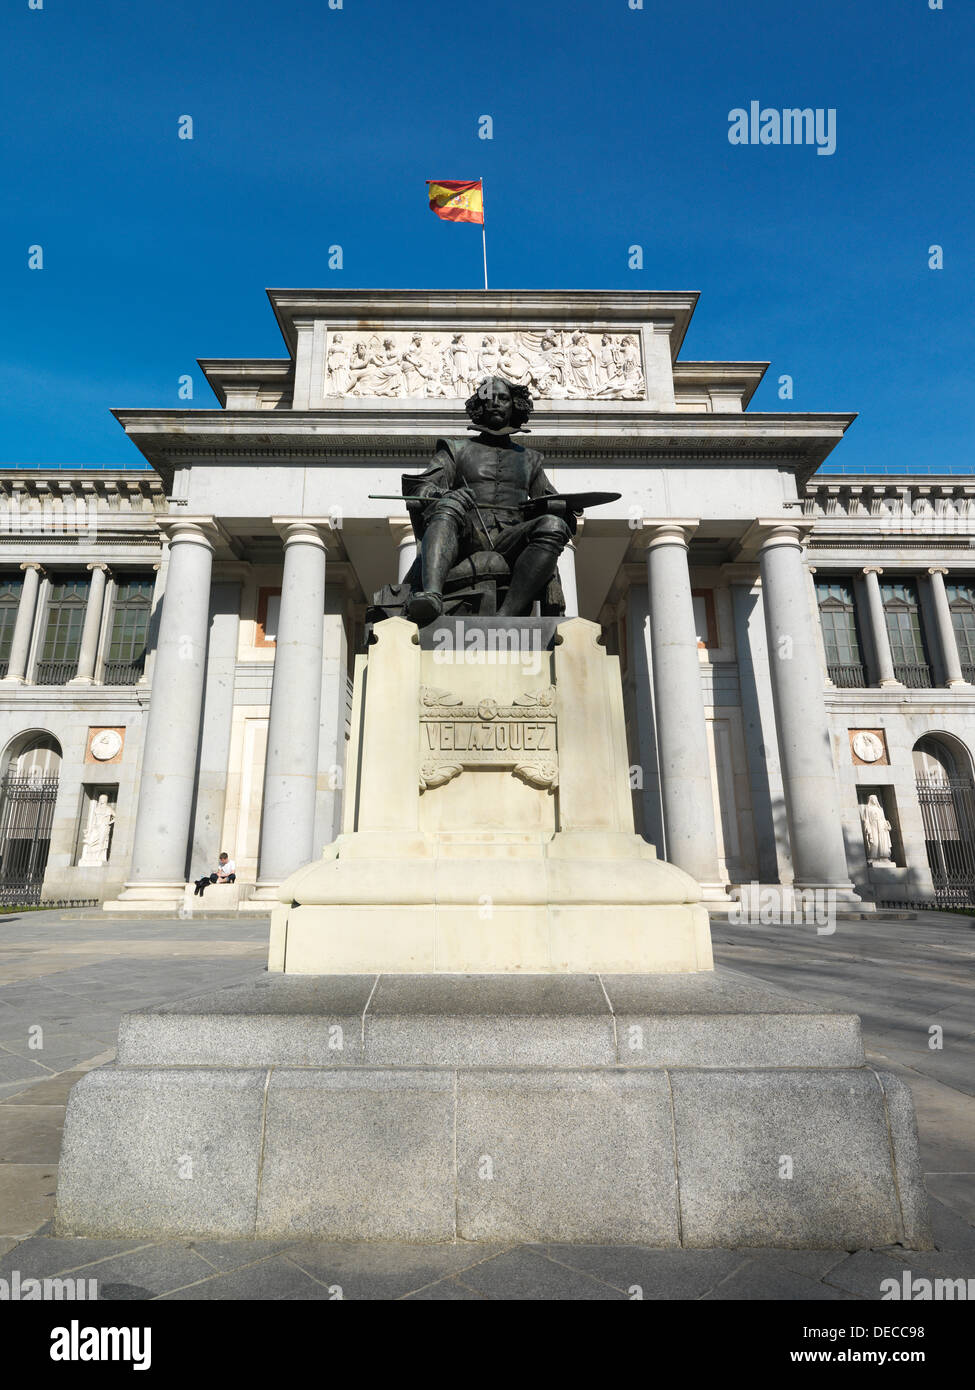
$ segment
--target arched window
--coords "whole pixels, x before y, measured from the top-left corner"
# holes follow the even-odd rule
[[[913,749],[918,798],[924,829],[926,852],[937,898],[948,903],[969,904],[975,901],[975,787],[971,774],[971,760],[963,746],[936,735],[927,735],[918,740]]]
[[[0,780],[0,902],[18,904],[39,903],[47,861],[59,780],[62,751],[59,743],[48,733],[33,731],[19,736],[7,747],[3,762],[3,776]]]

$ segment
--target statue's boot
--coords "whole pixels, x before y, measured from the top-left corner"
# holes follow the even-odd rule
[[[550,536],[544,535],[537,536],[522,552],[514,566],[509,587],[505,599],[498,611],[498,616],[528,616],[535,600],[541,598],[548,583],[556,572],[558,558],[564,543],[556,533]]]
[[[421,546],[422,589],[414,592],[407,603],[405,611],[407,618],[422,627],[436,620],[443,612],[443,584],[458,552],[458,524],[451,510],[445,510],[431,519],[426,528]]]
[[[405,609],[406,617],[411,621],[422,627],[436,620],[443,612],[444,603],[442,595],[433,591],[417,590],[410,596]]]

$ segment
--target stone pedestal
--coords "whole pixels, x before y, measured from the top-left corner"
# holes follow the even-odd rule
[[[865,1066],[857,1017],[826,1013],[729,971],[666,975],[334,976],[313,979],[278,975],[123,1018],[116,1064],[88,1073],[71,1091],[58,1187],[57,1234],[99,1237],[311,1237],[334,1240],[593,1242],[670,1247],[929,1247],[911,1098],[901,1081]]]
[[[123,1018],[117,1064],[89,1073],[71,1090],[59,1173],[57,1231],[65,1236],[318,1238],[334,1240],[594,1242],[659,1246],[928,1247],[911,1096],[900,1081],[865,1066],[857,1017],[825,1013],[736,975],[713,971],[709,927],[697,882],[634,834],[618,663],[598,645],[598,627],[581,620],[454,620],[422,630],[397,618],[380,623],[357,666],[343,832],[322,856],[285,880],[272,920],[268,975],[254,983]]]
[[[372,972],[631,972],[709,970],[712,964],[708,921],[697,882],[677,866],[658,860],[654,849],[634,833],[618,661],[598,645],[599,628],[584,620],[445,620],[419,633],[414,624],[393,618],[376,625],[375,640],[357,669],[343,832],[319,859],[284,881],[272,920],[270,970],[309,975]]]

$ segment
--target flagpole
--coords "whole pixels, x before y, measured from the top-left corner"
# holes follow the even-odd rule
[[[484,273],[484,289],[488,290],[488,276],[487,271],[486,248],[485,214],[484,209],[484,198],[483,179],[479,179],[482,191],[482,242]]]

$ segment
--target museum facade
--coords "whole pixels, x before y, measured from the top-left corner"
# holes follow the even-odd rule
[[[975,476],[820,473],[854,415],[747,410],[767,363],[684,361],[679,354],[698,296],[671,292],[269,291],[286,348],[282,358],[200,360],[220,408],[114,412],[144,460],[124,467],[0,468],[0,901],[97,900],[131,912],[178,906],[189,880],[213,869],[222,850],[236,862],[241,911],[267,910],[284,878],[322,852],[354,814],[343,793],[352,721],[353,676],[368,642],[367,608],[376,592],[411,568],[416,542],[399,495],[402,476],[427,468],[438,439],[465,437],[464,401],[486,375],[528,387],[536,404],[525,443],[543,452],[547,476],[560,492],[615,491],[620,500],[589,511],[559,563],[566,613],[596,623],[621,672],[637,830],[720,902],[747,884],[831,888],[851,903],[972,902],[975,891]]]

